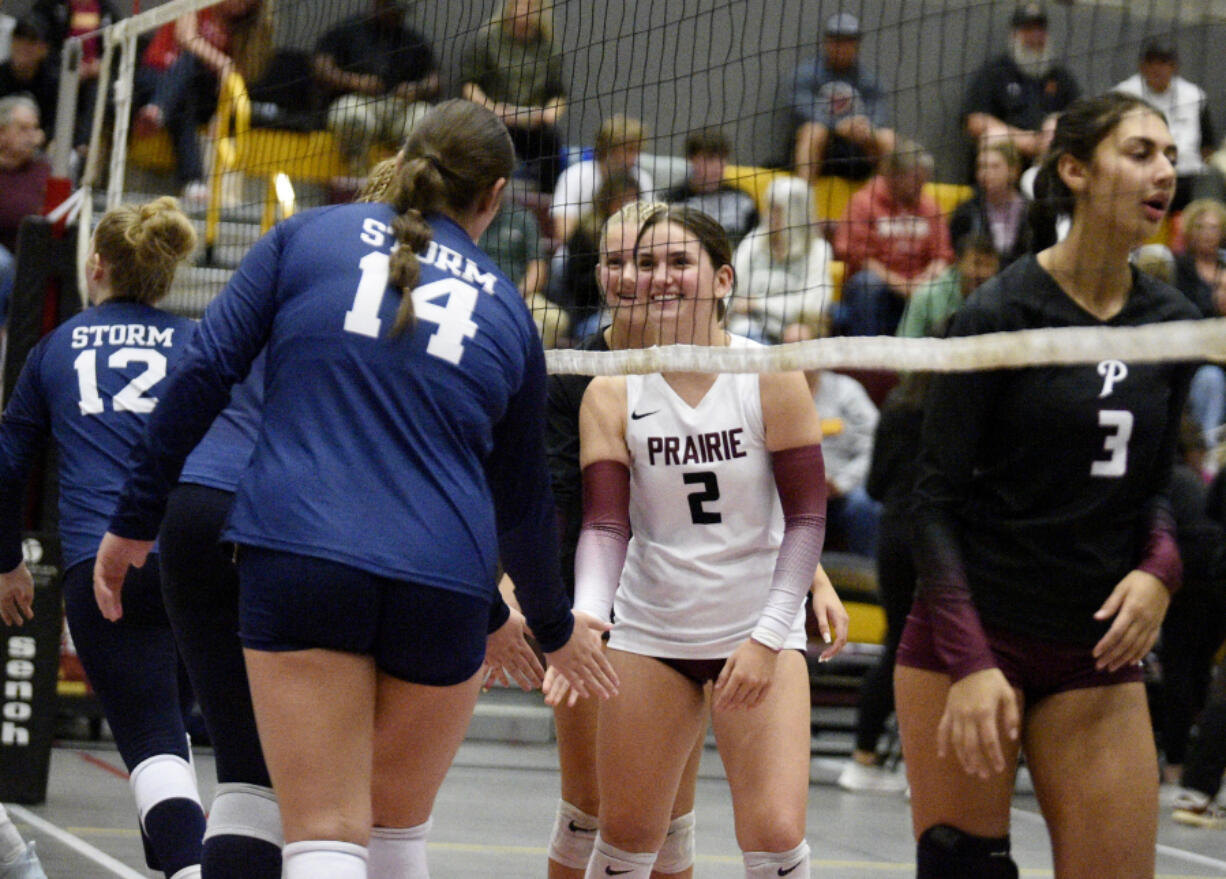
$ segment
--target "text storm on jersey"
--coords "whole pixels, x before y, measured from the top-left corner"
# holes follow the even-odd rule
[[[174,327],[163,328],[141,324],[116,324],[114,325],[80,326],[73,328],[71,346],[74,349],[103,346],[172,347]]]
[[[684,436],[648,436],[647,441],[649,465],[657,465],[657,454],[662,458],[661,464],[666,466],[716,462],[745,457],[746,453],[741,447],[742,428]]]

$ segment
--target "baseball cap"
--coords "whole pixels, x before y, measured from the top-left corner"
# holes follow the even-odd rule
[[[1176,61],[1178,57],[1177,48],[1169,38],[1163,37],[1151,37],[1142,44],[1141,60],[1166,61]]]
[[[1026,2],[1018,5],[1012,14],[1011,23],[1014,28],[1036,25],[1046,27],[1048,23],[1047,13],[1044,4],[1040,2]]]
[[[827,20],[824,33],[825,37],[842,38],[856,38],[860,36],[860,25],[856,16],[850,13],[843,12],[832,16]]]

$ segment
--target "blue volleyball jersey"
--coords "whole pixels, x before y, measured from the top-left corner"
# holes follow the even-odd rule
[[[229,405],[219,414],[203,438],[187,458],[179,477],[180,482],[201,485],[232,493],[236,491],[241,476],[250,460],[258,434],[263,403],[264,357],[260,355],[253,363],[248,377],[231,390]]]
[[[498,558],[517,584],[528,620],[547,651],[568,639],[572,621],[558,574],[556,537],[543,443],[545,368],[539,337],[521,296],[463,230],[447,217],[431,216],[434,238],[421,254],[421,276],[413,294],[417,322],[402,334],[391,333],[401,293],[387,284],[394,212],[386,204],[355,204],[306,211],[278,225],[253,247],[222,294],[210,305],[185,363],[175,376],[141,446],[134,452],[132,477],[110,526],[120,536],[151,539],[182,461],[261,349],[267,349],[264,407],[255,452],[240,484],[225,539],[333,560],[376,574],[492,599]]]
[[[113,301],[83,311],[46,336],[31,350],[0,424],[0,493],[4,512],[0,516],[0,566],[7,572],[20,562],[21,509],[29,467],[50,433],[59,449],[59,520],[65,567],[94,556],[126,477],[129,452],[139,439],[167,382],[163,381],[181,359],[195,330],[195,322],[140,303]]]

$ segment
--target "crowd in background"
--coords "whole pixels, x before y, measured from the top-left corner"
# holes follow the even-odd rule
[[[542,0],[508,0],[474,37],[461,63],[460,95],[493,111],[508,126],[521,167],[510,194],[525,210],[502,211],[480,241],[529,301],[550,345],[577,344],[604,321],[595,274],[600,229],[624,204],[648,197],[695,207],[719,220],[733,240],[736,287],[728,304],[728,328],[766,344],[837,335],[936,335],[976,287],[1036,247],[1036,232],[1029,219],[1034,172],[1048,148],[1056,118],[1082,89],[1052,49],[1047,11],[1040,2],[1020,3],[1012,13],[1008,45],[969,78],[958,120],[973,155],[974,195],[948,216],[930,192],[935,163],[927,149],[896,129],[887,110],[889,87],[859,53],[863,23],[844,11],[825,20],[820,43],[791,77],[791,166],[768,186],[762,204],[724,178],[733,153],[728,133],[713,126],[687,136],[683,180],[656,180],[647,156],[648,122],[617,113],[603,120],[590,153],[568,148],[562,133],[569,95],[561,52]],[[1226,516],[1221,476],[1210,482],[1226,416],[1226,371],[1206,363],[1193,378],[1176,500],[1187,583],[1171,607],[1159,652],[1165,683],[1157,720],[1168,783],[1183,784],[1184,813],[1226,821],[1210,802],[1221,781],[1223,673],[1211,687],[1213,658],[1226,630]],[[374,159],[391,154],[442,91],[435,53],[396,0],[370,0],[370,11],[345,19],[322,33],[308,61],[323,125],[334,132],[348,174],[361,176]],[[176,186],[189,209],[207,198],[198,130],[215,112],[219,87],[232,72],[257,83],[274,69],[273,0],[224,0],[156,31],[142,54],[133,122],[139,136],[167,129],[173,142]],[[1204,317],[1226,317],[1226,183],[1214,160],[1217,142],[1205,90],[1179,75],[1178,47],[1160,35],[1143,44],[1136,72],[1115,87],[1145,99],[1163,112],[1179,150],[1173,212],[1163,244],[1137,261],[1183,292]],[[809,376],[826,438],[831,546],[880,559],[883,583],[897,581],[899,512],[890,506],[905,475],[873,479],[899,470],[898,450],[915,431],[916,383],[910,376],[886,399],[890,382],[867,390],[852,377],[825,372]],[[41,0],[0,32],[0,321],[8,307],[21,219],[41,212],[49,167],[43,153],[55,116],[59,52],[68,37],[87,34],[119,17],[110,0]],[[844,775],[851,789],[899,789],[879,765],[880,720],[857,739],[856,770]],[[849,178],[857,188],[841,218],[819,221],[813,184],[824,175]],[[83,43],[82,85],[88,94],[97,87],[99,40]],[[82,150],[90,134],[90,101],[84,99],[72,140]],[[1068,232],[1058,216],[1046,237]]]

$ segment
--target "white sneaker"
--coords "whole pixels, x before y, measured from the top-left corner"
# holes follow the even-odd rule
[[[1188,790],[1175,800],[1172,817],[1177,823],[1211,829],[1219,829],[1226,828],[1226,811],[1218,806],[1208,795],[1192,790]]]
[[[907,781],[904,773],[887,769],[881,766],[869,766],[852,759],[847,761],[837,781],[838,785],[845,790],[853,792],[895,795],[901,794],[908,789]]]
[[[15,861],[0,865],[0,879],[48,879],[36,855],[34,843],[29,842],[22,856]]]

